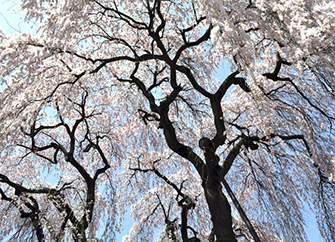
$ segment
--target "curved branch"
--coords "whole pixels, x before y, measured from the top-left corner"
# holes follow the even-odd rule
[[[167,143],[171,150],[175,152],[181,156],[181,157],[185,158],[191,162],[194,166],[202,179],[206,179],[205,178],[207,174],[207,169],[204,162],[203,161],[198,155],[193,152],[192,148],[183,144],[179,142],[176,135],[175,130],[168,116],[168,110],[163,110],[159,113],[161,118],[160,120],[160,124],[163,129],[165,138]]]
[[[212,24],[210,24],[206,31],[200,38],[195,41],[191,42],[187,42],[185,36],[185,32],[188,31],[189,31],[195,27],[196,26],[191,26],[191,27],[181,32],[184,40],[184,44],[179,48],[173,60],[174,63],[177,63],[183,51],[191,47],[197,46],[206,41],[210,38],[210,35],[211,31],[213,28]],[[197,23],[198,25],[201,21]],[[205,19],[204,17],[203,19]]]

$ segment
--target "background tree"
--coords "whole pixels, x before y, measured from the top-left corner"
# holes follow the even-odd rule
[[[252,241],[250,235],[221,186],[218,171],[223,174],[242,205],[262,241],[306,241],[304,209],[308,204],[316,214],[320,231],[325,241],[335,241],[334,208],[334,65],[333,2],[321,1],[103,1],[64,1],[22,1],[27,21],[41,21],[36,35],[26,33],[1,37],[1,147],[1,214],[6,218],[1,223],[3,237],[15,231],[15,236],[20,238],[35,237],[40,241],[70,239],[77,241],[92,240],[97,237],[112,240],[126,208],[132,205],[132,216],[136,220],[125,241],[152,240],[156,236],[158,241]],[[215,78],[215,74],[221,64],[231,66],[231,74],[222,80]],[[106,225],[103,235],[97,232],[102,224]],[[47,183],[50,174],[57,182]]]

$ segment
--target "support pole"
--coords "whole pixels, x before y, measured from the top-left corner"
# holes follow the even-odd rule
[[[217,173],[220,179],[228,193],[238,211],[243,220],[247,227],[255,242],[261,242],[249,219],[248,218],[245,213],[234,194],[230,188],[223,175],[220,166],[217,166]]]

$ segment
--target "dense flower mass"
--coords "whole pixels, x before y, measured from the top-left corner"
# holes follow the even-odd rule
[[[37,23],[36,34],[26,32],[10,35],[0,32],[0,164],[0,239],[43,241],[113,241],[121,229],[126,211],[130,209],[134,224],[123,241],[181,241],[185,242],[206,241],[214,242],[249,241],[306,241],[305,208],[309,207],[315,213],[321,235],[325,241],[335,241],[335,165],[334,161],[335,89],[335,12],[335,2],[324,0],[136,0],[73,0],[45,1],[25,0],[17,3],[25,14],[25,20]],[[249,226],[235,207],[236,201],[231,199],[221,185],[225,180],[244,210],[250,221]]]

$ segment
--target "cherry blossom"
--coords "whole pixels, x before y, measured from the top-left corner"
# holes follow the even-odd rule
[[[331,1],[201,0],[176,1],[146,0],[133,1],[77,0],[43,1],[25,0],[17,3],[29,22],[36,22],[36,35],[28,32],[10,35],[0,32],[0,213],[3,218],[0,222],[0,236],[14,240],[61,241],[113,241],[121,230],[126,211],[130,209],[134,224],[122,241],[215,241],[219,242],[242,241],[306,241],[305,212],[306,205],[315,213],[321,235],[325,241],[335,241],[334,125],[335,91],[334,70],[334,42],[335,3]],[[221,65],[230,70],[223,79],[216,77]],[[240,203],[250,222],[249,226],[240,215],[237,208]],[[237,201],[226,192],[230,187]]]

